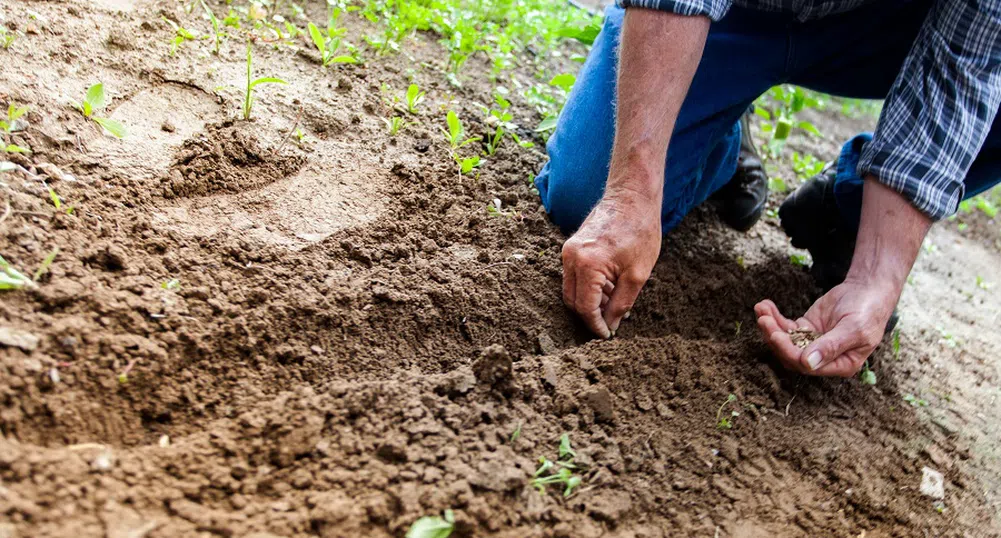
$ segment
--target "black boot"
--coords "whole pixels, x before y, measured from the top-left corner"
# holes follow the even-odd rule
[[[808,250],[813,258],[811,273],[817,284],[825,293],[845,280],[851,264],[858,227],[845,223],[841,216],[835,200],[834,189],[837,166],[836,161],[825,166],[822,172],[804,183],[781,204],[778,212],[783,229],[790,238],[794,247]],[[886,333],[892,331],[899,318],[895,309],[885,328]]]
[[[759,219],[764,211],[768,195],[768,179],[750,134],[748,113],[742,119],[742,136],[737,168],[731,180],[709,199],[716,208],[717,213],[726,224],[739,231],[745,231],[751,228]]]

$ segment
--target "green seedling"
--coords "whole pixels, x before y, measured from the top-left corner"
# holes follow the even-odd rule
[[[28,112],[29,108],[28,106],[21,107],[12,102],[8,108],[7,118],[4,120],[0,120],[0,127],[5,133],[10,134],[16,130],[16,121]]]
[[[486,154],[489,156],[493,156],[502,143],[505,132],[501,126],[497,126],[494,134],[486,138]]]
[[[4,120],[0,120],[0,129],[9,137],[17,128],[16,121],[30,110],[28,106],[18,107],[13,101],[8,108],[7,118]],[[4,151],[7,153],[31,153],[28,148],[9,142],[3,144]]]
[[[180,279],[174,278],[169,280],[162,283],[161,288],[165,290],[172,290],[176,289],[180,287]]]
[[[783,178],[777,177],[769,177],[768,182],[768,187],[769,191],[780,193],[784,193],[788,191],[788,187],[786,183]]]
[[[41,277],[48,273],[49,268],[58,254],[59,250],[57,245],[44,259],[33,275],[32,280],[37,283]]]
[[[943,344],[950,348],[955,348],[959,346],[958,340],[950,333],[941,327],[937,328],[940,333],[941,338],[939,339],[939,343]]]
[[[400,132],[401,130],[414,124],[409,122],[405,122],[402,117],[397,116],[393,116],[391,119],[382,118],[383,122],[386,123],[390,136],[394,136]]]
[[[413,523],[405,536],[407,538],[446,538],[450,536],[454,528],[454,513],[450,508],[443,512],[443,517],[435,516],[424,516]]]
[[[810,262],[809,257],[805,254],[798,254],[794,253],[790,255],[790,262],[794,265],[805,267],[809,266]]]
[[[243,108],[243,114],[244,120],[250,121],[253,103],[253,91],[256,86],[267,83],[280,84],[287,84],[287,82],[279,78],[271,77],[264,77],[253,79],[252,64],[252,44],[248,42],[247,49],[247,83]]]
[[[565,433],[560,438],[560,442],[558,452],[559,460],[573,460],[577,455],[571,445],[569,434]]]
[[[740,321],[735,321],[735,337],[739,337],[741,332],[742,322]]]
[[[859,374],[859,379],[862,384],[867,385],[875,385],[877,382],[877,378],[874,372],[870,369],[868,361],[865,361],[862,369]]]
[[[454,111],[449,110],[446,116],[446,120],[448,129],[443,131],[450,146],[453,151],[472,143],[482,139],[479,137],[464,138],[465,133],[461,122],[457,115]]]
[[[913,407],[926,407],[930,404],[928,401],[915,396],[909,393],[904,395],[903,399]]]
[[[460,175],[466,174],[470,172],[474,169],[482,165],[484,161],[479,156],[467,157],[464,158],[457,155],[458,154],[453,154],[456,161],[459,166],[459,171]]]
[[[104,109],[106,102],[106,98],[103,86],[103,83],[99,82],[89,87],[82,103],[74,103],[74,107],[84,115],[84,117],[92,120],[96,123],[101,126],[104,131],[120,139],[128,135],[124,126],[117,121],[108,118],[95,116],[94,114]]]
[[[425,92],[421,91],[420,90],[417,84],[410,84],[407,89],[406,96],[407,111],[411,114],[418,114],[417,106],[425,100]]]
[[[214,12],[210,9],[204,0],[199,0],[203,9],[210,20],[213,29],[214,47],[214,54],[219,55],[221,39],[227,34],[221,29],[222,25],[219,19],[215,16]]]
[[[520,438],[522,431],[522,425],[520,421],[510,436],[509,443],[514,443]]]
[[[976,283],[977,287],[984,290],[990,290],[993,286],[992,284],[987,282],[980,275],[976,275]]]
[[[558,453],[558,458],[556,462],[549,460],[543,455],[539,459],[540,466],[533,475],[530,484],[538,490],[541,494],[545,494],[546,486],[553,484],[561,484],[563,488],[563,497],[566,498],[572,495],[574,491],[582,482],[582,477],[573,474],[573,470],[578,469],[573,460],[577,456],[571,445],[569,434],[563,434],[560,438]]]
[[[894,359],[900,361],[900,351],[901,347],[900,340],[900,331],[899,327],[894,329],[892,340],[892,347]]]
[[[797,152],[793,152],[792,157],[792,167],[798,178],[802,181],[808,180],[822,171],[825,165],[824,161],[819,160],[812,155],[806,155],[802,156]]]
[[[554,76],[550,81],[550,85],[560,88],[565,93],[569,93],[576,81],[576,77],[571,74],[565,73]]]
[[[514,218],[518,216],[518,213],[511,209],[503,209],[501,199],[494,198],[487,206],[486,210],[489,216]]]
[[[0,26],[0,45],[5,50],[9,49],[15,40],[19,37],[18,33],[13,31],[9,31],[6,27]]]
[[[558,121],[558,116],[554,115],[547,115],[539,124],[535,129],[535,132],[541,132],[539,133],[550,131],[555,129]]]
[[[35,289],[39,286],[25,275],[17,270],[0,255],[0,290],[8,290]]]
[[[716,416],[716,428],[719,430],[728,430],[732,428],[732,418],[739,416],[739,412],[735,410],[732,410],[729,416],[724,416],[723,412],[726,406],[736,401],[737,397],[731,393],[718,409]]]
[[[58,211],[62,210],[64,205],[61,199],[57,193],[50,187],[48,190],[49,197],[55,208]],[[75,207],[71,205],[66,208],[65,211],[67,215],[71,215]]]
[[[169,55],[173,57],[182,44],[186,41],[191,40],[198,40],[197,36],[187,29],[181,26],[175,22],[165,17],[162,17],[165,22],[173,29],[174,35],[170,42],[170,50]]]
[[[326,31],[321,31],[316,25],[311,22],[308,25],[308,32],[312,41],[320,53],[322,66],[326,67],[331,64],[342,63],[357,63],[357,59],[351,55],[337,55],[336,53],[340,46],[346,29],[337,27],[337,21],[341,12],[339,8],[335,8],[332,12],[328,20],[328,25]]]

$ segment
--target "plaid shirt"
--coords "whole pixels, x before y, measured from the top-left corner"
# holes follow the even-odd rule
[[[1001,103],[1001,0],[936,0],[933,5],[887,97],[873,139],[863,150],[858,169],[861,178],[870,174],[911,201],[914,206],[934,219],[941,219],[955,212],[964,194],[963,181],[986,138]],[[798,19],[804,21],[853,10],[874,0],[620,0],[621,7],[642,7],[693,16],[702,15],[716,21],[722,18],[733,4],[752,9],[795,13]]]

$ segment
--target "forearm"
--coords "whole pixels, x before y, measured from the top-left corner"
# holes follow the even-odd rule
[[[669,141],[678,114],[701,58],[710,23],[708,17],[686,16],[652,10],[633,8],[626,12],[621,41],[617,93],[616,132],[606,192],[606,196],[617,196],[627,193],[635,194],[659,205],[663,195],[664,168]]]
[[[884,288],[887,292],[899,295],[932,222],[930,218],[917,209],[901,195],[878,182],[873,176],[868,176],[865,181],[860,225],[853,257],[847,280],[859,281]]]

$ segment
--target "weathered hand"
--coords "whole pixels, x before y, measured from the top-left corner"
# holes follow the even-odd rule
[[[759,329],[775,354],[787,368],[809,375],[850,377],[856,374],[882,339],[885,326],[899,297],[900,291],[895,285],[870,281],[866,282],[848,279],[817,300],[802,318],[795,321],[785,318],[773,302],[769,300],[762,301],[755,306]],[[798,328],[807,328],[822,334],[817,340],[802,349],[793,344],[789,331]]]
[[[661,244],[660,204],[637,196],[606,194],[577,231],[564,245],[562,250],[563,270],[563,299],[567,306],[574,310],[594,333],[603,338],[609,338],[617,329],[622,318],[632,307],[642,287],[647,280],[658,257]]]

